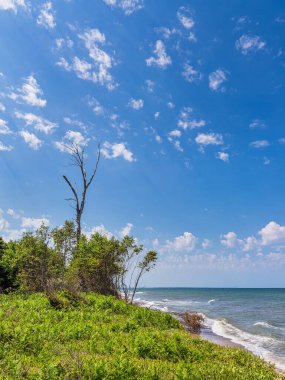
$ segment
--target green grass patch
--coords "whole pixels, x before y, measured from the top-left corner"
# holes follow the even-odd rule
[[[92,294],[70,295],[66,291],[48,297],[42,294],[35,294],[27,296],[13,294],[0,296],[0,379],[6,379],[115,379],[139,379],[220,380],[224,379],[271,380],[278,378],[273,367],[257,357],[240,349],[222,347],[193,337],[182,328],[179,322],[167,314],[130,305],[114,298]]]

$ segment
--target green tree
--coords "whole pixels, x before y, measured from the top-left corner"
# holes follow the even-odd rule
[[[0,237],[0,292],[4,290],[5,290],[11,286],[11,283],[9,279],[8,273],[4,266],[3,267],[2,259],[4,255],[7,248],[7,244],[4,241],[2,237]]]
[[[68,265],[73,257],[76,246],[77,239],[76,235],[75,226],[73,221],[66,220],[63,227],[58,227],[52,230],[51,234],[56,251],[62,255],[65,265]]]

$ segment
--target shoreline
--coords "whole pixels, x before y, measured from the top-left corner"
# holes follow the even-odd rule
[[[198,337],[203,340],[208,341],[217,345],[230,348],[238,348],[248,352],[254,355],[254,356],[262,358],[263,360],[272,365],[274,365],[276,373],[281,376],[285,376],[285,370],[278,367],[277,364],[265,358],[260,356],[249,350],[244,346],[240,344],[234,342],[229,338],[224,337],[213,332],[213,330],[208,325],[203,325],[199,334],[193,334],[187,327],[183,321],[181,317],[182,313],[178,312],[164,311],[159,309],[155,307],[154,309],[158,311],[165,312],[169,313],[170,315],[179,320],[182,324],[186,331],[194,337]],[[147,308],[151,309],[151,307],[146,306],[140,301],[135,301],[134,304],[140,307]],[[192,312],[196,312],[193,309]]]

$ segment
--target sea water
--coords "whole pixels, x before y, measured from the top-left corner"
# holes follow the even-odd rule
[[[275,364],[277,368],[285,370],[285,289],[233,289],[183,288],[148,288],[139,290],[136,295],[136,300],[153,309],[171,312],[196,311],[204,314],[206,326],[215,334],[228,339],[235,343],[241,345],[252,352]]]

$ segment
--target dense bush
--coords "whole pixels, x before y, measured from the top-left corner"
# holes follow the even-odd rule
[[[51,297],[39,293],[27,296],[12,294],[0,296],[0,379],[44,379],[48,380],[67,379],[108,379],[119,380],[134,379],[237,380],[271,380],[279,378],[271,365],[243,350],[223,347],[193,337],[184,330],[178,321],[172,318],[169,314],[133,306],[110,296],[96,295],[92,293],[76,295],[63,290]]]
[[[102,294],[119,296],[123,291],[127,300],[133,300],[132,283],[126,284],[129,271],[134,275],[128,277],[133,278],[135,290],[142,274],[151,269],[156,260],[157,254],[152,251],[143,254],[143,246],[136,243],[134,238],[127,236],[121,240],[96,233],[87,238],[83,233],[78,241],[73,222],[66,221],[63,227],[51,230],[47,227],[43,226],[33,233],[29,232],[23,234],[22,238],[17,241],[11,241],[7,244],[0,240],[0,290],[17,289],[26,292],[40,292],[51,293],[58,290],[65,289],[75,292],[80,291],[92,291]],[[138,255],[142,255],[141,261]]]

